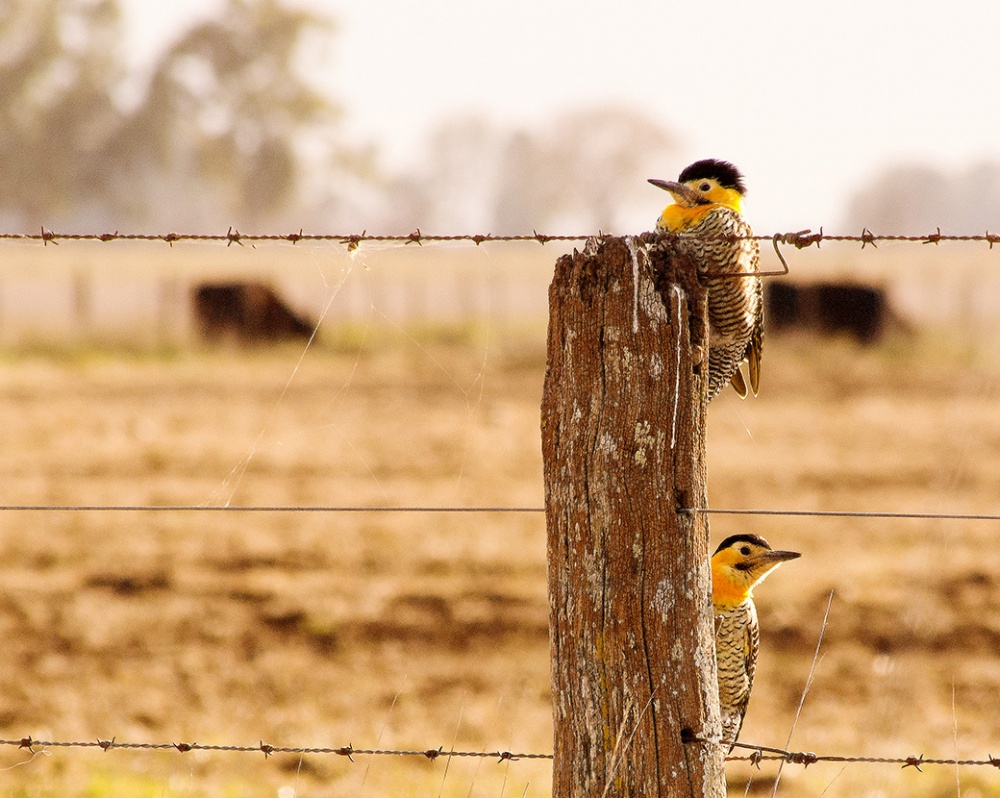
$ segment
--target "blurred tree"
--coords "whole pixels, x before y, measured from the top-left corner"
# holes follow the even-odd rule
[[[0,14],[0,214],[24,226],[146,223],[186,229],[216,229],[227,224],[255,227],[295,201],[307,172],[319,170],[357,172],[363,167],[333,135],[340,111],[297,73],[295,59],[308,35],[330,35],[332,23],[310,12],[286,8],[277,0],[228,0],[218,16],[194,26],[166,51],[154,66],[143,95],[127,109],[118,99],[125,72],[117,42],[121,40],[121,16],[117,0],[11,0]]]
[[[389,223],[395,230],[412,229],[419,224],[426,230],[484,230],[496,234],[529,234],[534,230],[611,230],[625,221],[631,208],[640,203],[651,223],[656,214],[648,208],[661,198],[646,193],[646,178],[662,173],[664,159],[674,148],[674,138],[655,122],[634,109],[612,106],[572,110],[557,117],[549,126],[538,131],[514,130],[477,117],[463,117],[447,121],[432,134],[420,171],[399,178],[391,190],[394,201]]]
[[[501,166],[501,159],[508,133],[478,116],[462,116],[446,122],[433,131],[428,140],[425,153],[416,172],[399,177],[388,189],[394,226],[411,230],[418,226],[427,230],[454,229],[468,230],[481,228],[490,224],[489,206],[495,193],[497,176]]]
[[[675,139],[649,117],[633,108],[617,106],[575,109],[558,117],[548,138],[543,156],[536,161],[538,165],[545,165],[544,177],[555,200],[556,212],[574,214],[585,229],[610,231],[619,222],[621,213],[637,195],[646,197],[642,207],[652,205],[655,222],[655,207],[663,198],[647,192],[647,179],[662,172],[664,160],[675,147]]]
[[[559,155],[551,153],[551,142],[546,135],[532,135],[524,131],[514,131],[507,138],[500,153],[495,190],[489,204],[490,216],[489,229],[497,234],[525,234],[551,227],[575,192],[560,175],[553,175],[554,162],[548,159],[553,155],[559,160]]]
[[[329,23],[306,11],[286,9],[276,0],[229,0],[220,17],[198,24],[169,49],[154,68],[144,100],[115,135],[110,150],[124,157],[126,182],[140,176],[144,183],[156,185],[140,212],[147,217],[171,197],[182,198],[189,218],[181,221],[187,228],[222,208],[241,224],[255,225],[293,198],[300,176],[296,137],[335,126],[339,112],[327,99],[308,86],[294,70],[294,57],[305,34],[331,28]]]
[[[7,218],[19,216],[36,227],[49,212],[64,212],[89,194],[100,197],[105,186],[103,172],[95,163],[101,159],[108,133],[121,117],[110,92],[121,76],[116,44],[119,13],[115,0],[17,0],[0,5],[0,208]]]
[[[866,186],[856,192],[850,203],[847,218],[848,229],[860,231],[864,226],[876,233],[897,233],[905,235],[921,235],[934,232],[939,225],[943,232],[956,235],[981,234],[989,230],[993,233],[1000,225],[1000,163],[981,162],[963,170],[947,172],[917,164],[892,166],[879,174]]]

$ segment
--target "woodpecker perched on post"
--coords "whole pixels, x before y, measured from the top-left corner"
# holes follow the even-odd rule
[[[737,534],[724,539],[711,558],[716,639],[716,653],[723,740],[729,743],[730,752],[740,732],[753,684],[759,643],[759,628],[752,590],[772,571],[783,562],[800,557],[798,552],[772,550],[766,540],[754,534]]]
[[[759,271],[759,247],[752,230],[742,215],[742,201],[746,191],[742,174],[730,163],[718,160],[701,160],[684,169],[676,182],[651,179],[650,183],[670,192],[676,202],[665,208],[655,228],[661,233],[685,233],[676,239],[678,249],[693,259],[708,290],[709,335],[708,400],[714,398],[730,382],[742,399],[748,395],[747,382],[740,368],[744,360],[748,365],[749,388],[756,397],[758,392],[763,332],[763,302],[761,278],[754,275]]]

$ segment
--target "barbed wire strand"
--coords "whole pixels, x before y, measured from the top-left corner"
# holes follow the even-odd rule
[[[28,750],[33,753],[49,748],[98,748],[106,752],[113,750],[156,750],[186,753],[193,751],[244,753],[262,753],[266,758],[276,754],[321,755],[341,756],[354,761],[354,756],[381,756],[418,757],[433,761],[441,757],[494,758],[500,762],[526,760],[552,760],[554,755],[547,753],[515,752],[507,750],[479,751],[446,749],[442,746],[423,749],[375,749],[357,748],[350,744],[338,747],[304,747],[271,745],[261,741],[255,745],[206,744],[179,742],[119,742],[116,738],[79,741],[37,740],[29,736],[17,739],[0,739],[0,745]],[[726,761],[746,761],[758,767],[762,761],[778,761],[806,766],[822,762],[841,763],[891,764],[915,768],[922,772],[922,765],[963,766],[990,766],[1000,769],[1000,758],[989,755],[984,759],[967,759],[926,757],[922,754],[903,757],[824,755],[811,752],[790,751],[775,747],[736,742],[735,747],[753,752],[746,755],[729,755]]]
[[[920,519],[943,520],[985,521],[1000,521],[1000,514],[982,513],[882,511],[833,510],[762,509],[741,508],[682,508],[679,512],[702,514],[765,516],[851,518],[890,519]]]
[[[543,513],[543,507],[503,506],[334,506],[312,505],[121,505],[65,504],[55,505],[33,504],[0,505],[0,512],[142,512],[275,513],[488,513]]]
[[[245,234],[232,227],[224,234],[168,233],[57,233],[42,226],[39,233],[0,233],[0,240],[51,243],[78,241],[96,241],[100,242],[131,241],[165,242],[170,245],[182,242],[224,242],[228,245],[263,242],[332,242],[344,245],[352,252],[365,242],[417,244],[440,242],[466,242],[478,245],[494,242],[576,242],[607,237],[601,230],[596,234],[552,235],[536,232],[516,235],[472,234],[467,233],[443,235],[424,234],[419,228],[409,234],[369,234],[366,230],[360,233],[308,234],[301,229],[297,232],[282,234]],[[876,234],[866,228],[859,234],[826,234],[821,226],[815,234],[811,229],[764,235],[727,235],[732,240],[751,239],[789,245],[801,249],[826,242],[858,242],[864,247],[885,242],[906,242],[928,244],[938,244],[942,242],[986,242],[992,250],[994,244],[1000,244],[1000,235],[991,233],[958,235],[942,233],[939,226],[934,233],[918,235]],[[648,233],[652,239],[659,237],[683,237],[685,232],[665,234]]]
[[[283,505],[111,505],[73,504],[57,505],[35,504],[0,504],[0,512],[114,512],[137,513],[143,512],[192,513],[204,512],[213,513],[455,513],[540,514],[545,512],[545,507],[518,506],[369,506]],[[840,518],[958,520],[965,521],[1000,521],[1000,514],[986,513],[879,511],[728,508],[702,508],[680,508],[677,512],[695,514]]]
[[[840,763],[890,764],[899,765],[904,768],[913,767],[922,772],[921,765],[966,766],[990,766],[1000,769],[1000,758],[988,755],[986,759],[976,759],[938,758],[926,757],[922,754],[903,757],[853,756],[839,755],[819,755],[812,752],[796,752],[774,747],[746,743],[734,742],[735,747],[753,752],[747,755],[730,755],[726,761],[746,761],[756,766],[763,761],[779,761],[792,764],[800,764],[805,767],[821,762]]]
[[[15,746],[35,753],[37,749],[54,748],[99,748],[107,752],[113,749],[138,750],[173,750],[183,753],[199,750],[207,751],[243,753],[263,753],[265,758],[275,754],[286,753],[303,755],[308,754],[341,756],[353,760],[353,756],[385,756],[418,757],[434,760],[441,756],[450,757],[469,757],[496,758],[500,761],[509,761],[539,759],[552,759],[552,754],[518,753],[507,751],[481,751],[447,750],[442,746],[425,749],[373,749],[357,748],[350,744],[338,747],[303,747],[270,745],[261,741],[256,745],[206,744],[178,742],[119,742],[116,737],[91,741],[67,741],[37,740],[29,736],[18,739],[0,739],[0,746]]]

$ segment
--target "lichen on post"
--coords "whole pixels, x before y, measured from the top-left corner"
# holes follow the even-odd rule
[[[550,311],[542,417],[554,723],[553,796],[725,796],[724,759],[720,745],[683,742],[688,733],[718,739],[720,728],[716,683],[706,515],[684,510],[705,505],[705,401],[702,357],[707,334],[704,292],[693,265],[663,240],[652,246],[638,240],[606,237],[589,241],[586,250],[559,258],[549,293]]]

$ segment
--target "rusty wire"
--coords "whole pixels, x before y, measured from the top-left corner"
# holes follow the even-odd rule
[[[931,512],[833,510],[764,509],[742,508],[701,508],[681,508],[678,512],[697,514],[742,515],[846,518],[955,520],[972,521],[1000,521],[1000,514],[992,513],[963,513]]]
[[[0,240],[39,242],[44,244],[74,241],[131,241],[164,242],[170,245],[176,242],[223,242],[228,245],[263,242],[332,242],[344,245],[352,252],[365,242],[416,244],[446,242],[466,242],[478,245],[494,242],[571,242],[606,237],[605,233],[572,235],[548,235],[534,231],[530,234],[511,235],[469,234],[436,235],[423,233],[419,228],[408,234],[395,235],[361,233],[311,234],[300,231],[283,234],[245,234],[232,227],[224,234],[162,233],[57,233],[42,226],[39,233],[0,233]],[[926,244],[938,244],[942,242],[985,242],[992,249],[994,244],[1000,244],[1000,235],[987,231],[982,234],[960,235],[943,234],[939,227],[932,233],[920,235],[876,234],[865,227],[860,234],[826,234],[821,226],[818,233],[808,229],[802,231],[748,236],[726,236],[734,240],[746,238],[773,242],[776,249],[780,243],[802,249],[825,242],[858,242],[864,247],[885,242],[908,242]],[[649,234],[654,237],[683,237],[685,233]]]
[[[114,512],[141,513],[145,512],[212,513],[448,513],[469,514],[486,513],[509,514],[542,514],[546,508],[539,506],[414,506],[336,505],[104,505],[82,504],[77,505],[7,504],[0,506],[0,512]],[[953,520],[968,521],[1000,521],[1000,513],[918,512],[892,511],[779,509],[695,507],[678,509],[679,513],[698,514],[810,517],[829,518]]]
[[[284,753],[304,755],[309,754],[342,756],[354,761],[354,756],[382,756],[421,757],[433,761],[440,757],[495,758],[500,762],[527,759],[552,759],[552,754],[516,753],[508,750],[482,751],[447,750],[442,746],[424,749],[373,749],[357,748],[350,744],[338,747],[310,747],[278,746],[265,743],[261,740],[257,745],[206,744],[179,742],[119,742],[116,737],[86,741],[67,741],[37,740],[29,736],[18,739],[0,739],[0,746],[13,746],[36,753],[36,749],[57,748],[99,748],[106,752],[114,749],[137,750],[172,750],[182,753],[201,750],[207,751],[243,753],[263,753],[266,758],[272,755]]]
[[[179,242],[225,242],[228,246],[235,244],[266,242],[283,242],[295,244],[301,242],[333,242],[345,245],[349,251],[355,250],[364,242],[377,242],[411,244],[421,245],[425,242],[469,242],[477,245],[497,241],[502,242],[531,241],[542,244],[552,241],[582,241],[594,236],[580,235],[547,235],[535,232],[531,234],[499,236],[488,234],[427,235],[418,229],[411,233],[402,235],[357,233],[347,234],[308,234],[301,231],[285,234],[243,234],[231,226],[225,234],[163,233],[94,233],[64,234],[48,230],[43,226],[38,234],[0,233],[0,240],[21,241],[39,241],[46,245],[50,243],[57,244],[64,241],[97,241],[101,242],[126,241],[164,242],[170,245]]]
[[[508,750],[476,751],[446,749],[442,746],[419,749],[373,749],[357,748],[350,744],[338,747],[304,747],[271,745],[261,741],[255,745],[206,744],[179,742],[120,742],[115,738],[78,741],[37,740],[29,736],[17,739],[0,739],[0,745],[26,749],[33,753],[49,748],[98,748],[108,753],[111,749],[175,751],[181,753],[200,751],[243,753],[261,753],[267,758],[275,754],[328,755],[344,757],[353,762],[355,756],[389,756],[419,758],[435,761],[440,758],[492,758],[499,762],[526,760],[552,760],[554,755],[546,753],[512,752]],[[746,761],[758,767],[762,761],[776,761],[807,766],[821,762],[840,763],[887,764],[913,767],[922,773],[922,765],[938,765],[963,767],[978,766],[990,766],[1000,769],[1000,759],[989,754],[986,759],[927,758],[923,754],[898,757],[819,755],[812,752],[790,751],[781,748],[736,742],[735,747],[751,751],[748,755],[729,755],[726,761]]]
[[[0,512],[180,512],[237,513],[449,513],[506,513],[515,514],[544,512],[544,507],[512,506],[422,506],[332,505],[111,505],[77,504],[50,505],[44,504],[1,504]]]
[[[841,763],[885,764],[899,765],[904,768],[912,767],[923,773],[921,765],[972,766],[990,766],[1000,769],[1000,758],[989,755],[984,759],[925,758],[923,754],[904,757],[847,756],[835,755],[818,755],[812,752],[795,752],[773,747],[736,742],[735,747],[752,751],[749,755],[730,755],[726,761],[747,761],[758,767],[761,761],[779,761],[792,764],[800,764],[806,767],[820,762]]]

